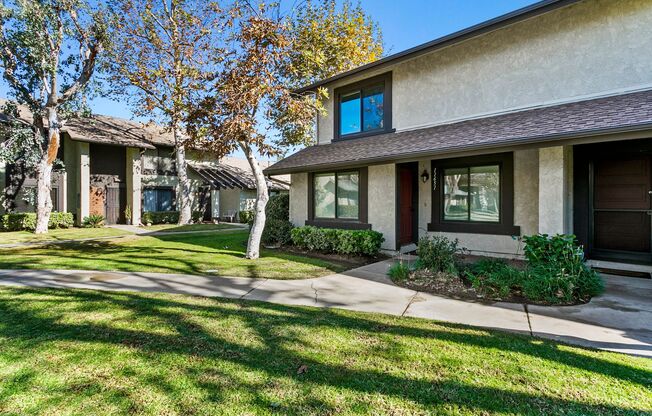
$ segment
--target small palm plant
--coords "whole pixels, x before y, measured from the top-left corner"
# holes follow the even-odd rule
[[[100,228],[104,226],[105,219],[103,215],[97,214],[92,214],[87,217],[86,216],[83,220],[82,226],[86,228]]]

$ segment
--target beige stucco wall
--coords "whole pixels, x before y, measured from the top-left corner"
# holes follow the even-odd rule
[[[308,173],[296,173],[291,175],[290,198],[290,205],[289,209],[290,213],[290,220],[294,226],[304,226],[307,219],[308,211],[307,201],[308,199]]]
[[[572,233],[572,147],[566,146],[558,146],[554,147],[539,149],[539,167],[540,171],[539,180],[539,232],[551,235],[565,233]]]
[[[386,164],[382,165],[369,166],[368,171],[368,221],[371,225],[373,230],[383,233],[385,240],[382,246],[383,249],[392,250],[396,249],[396,195],[395,164]]]
[[[652,87],[652,56],[649,52],[649,46],[652,42],[652,2],[648,0],[587,0],[414,59],[377,72],[393,71],[393,127],[400,131],[455,120],[614,93],[621,91]],[[326,103],[328,115],[318,120],[320,143],[329,142],[333,135],[333,88],[356,81],[359,77],[339,82],[330,86],[330,99]]]
[[[238,213],[239,210],[240,202],[240,189],[224,189],[220,191],[220,215],[223,216],[230,211]]]

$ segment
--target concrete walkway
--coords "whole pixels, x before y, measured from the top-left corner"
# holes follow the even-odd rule
[[[495,328],[560,340],[575,344],[630,354],[652,357],[652,280],[605,276],[608,291],[585,305],[566,307],[542,307],[497,302],[489,304],[461,301],[415,291],[395,286],[384,276],[391,260],[355,269],[345,273],[304,280],[279,280],[148,273],[96,272],[82,271],[0,270],[0,285],[16,285],[38,287],[83,288],[90,289],[144,291],[256,300],[283,304],[341,308],[359,311],[425,318],[490,328]]]

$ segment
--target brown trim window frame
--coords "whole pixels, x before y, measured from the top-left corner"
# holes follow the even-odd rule
[[[312,172],[308,174],[308,218],[304,224],[314,226],[325,228],[333,228],[357,230],[362,230],[371,229],[371,225],[367,223],[368,219],[368,170],[365,168],[343,169],[332,171],[326,171]],[[333,174],[337,179],[337,174],[352,172],[357,172],[359,176],[358,201],[358,219],[344,218],[315,218],[314,201],[315,190],[314,185],[315,176],[321,174]]]
[[[334,137],[333,141],[347,140],[365,137],[392,132],[395,130],[392,127],[392,73],[388,72],[383,74],[341,87],[334,90]],[[356,92],[360,92],[361,98],[361,108],[362,106],[362,90],[368,89],[382,85],[383,91],[383,127],[373,130],[363,131],[362,120],[363,108],[360,109],[361,125],[361,132],[353,133],[341,135],[341,123],[340,104],[342,97]]]
[[[513,153],[506,153],[451,159],[435,160],[431,161],[432,183],[432,212],[431,221],[428,225],[428,231],[452,232],[520,236],[520,227],[514,225],[514,189],[513,166]],[[481,167],[499,165],[499,222],[463,221],[445,220],[443,207],[444,203],[444,169]]]

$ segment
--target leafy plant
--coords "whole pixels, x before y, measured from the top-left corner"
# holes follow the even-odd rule
[[[480,260],[469,267],[464,273],[475,289],[491,296],[507,297],[515,288],[519,288],[523,281],[524,277],[524,272],[508,265],[505,260],[499,259],[491,259],[488,258]]]
[[[587,300],[596,295],[600,294],[604,289],[604,284],[598,273],[586,266],[582,247],[578,243],[574,235],[560,235],[550,236],[545,234],[524,237],[525,245],[524,253],[528,261],[527,276],[523,283],[523,292],[526,297],[533,300],[546,301],[552,303],[569,302],[577,300]]]
[[[173,224],[178,223],[179,219],[179,211],[148,211],[143,213],[142,220],[143,224]]]
[[[0,216],[0,231],[16,231],[25,230],[34,231],[36,224],[36,213],[13,213]],[[74,219],[72,213],[62,212],[52,212],[49,219],[48,228],[52,229],[59,228],[71,228],[74,224]]]
[[[103,215],[97,214],[92,214],[83,219],[82,226],[86,228],[100,228],[104,226],[105,218]]]
[[[419,241],[417,247],[418,262],[417,267],[430,270],[432,272],[444,272],[453,274],[457,274],[455,255],[459,250],[458,245],[459,243],[457,239],[451,240],[444,236],[435,235],[431,237],[422,237]]]
[[[411,271],[410,266],[401,261],[392,264],[388,270],[388,274],[392,280],[397,281],[403,281],[408,279],[410,275]]]
[[[250,210],[242,210],[244,211],[239,211],[238,215],[239,217],[239,222],[244,224],[248,224],[252,222],[254,216],[254,212]]]
[[[270,197],[266,207],[266,212],[267,220],[274,220],[272,219],[289,221],[289,194],[281,194]]]
[[[308,226],[294,228],[291,232],[292,242],[297,246],[304,249],[332,253],[351,255],[357,255],[376,256],[379,252],[384,238],[382,234],[376,231],[370,230],[353,230],[331,229]]]
[[[291,234],[293,227],[292,223],[286,220],[272,218],[267,220],[265,226],[262,236],[262,242],[267,245],[273,244],[286,245],[292,241]]]

